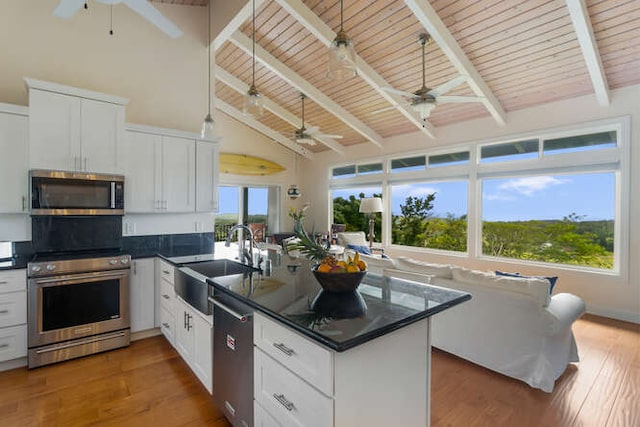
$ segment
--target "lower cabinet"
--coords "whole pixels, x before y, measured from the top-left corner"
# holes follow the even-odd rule
[[[429,376],[431,348],[429,339],[429,320],[425,319],[342,352],[333,352],[290,329],[258,313],[254,313],[254,406],[255,426],[305,426],[314,427],[389,426],[393,425],[429,427]]]
[[[211,316],[206,316],[196,310],[177,296],[174,302],[175,336],[175,348],[211,394],[212,390],[212,342],[213,332]]]
[[[129,285],[130,289],[130,324],[132,333],[154,328],[155,304],[155,258],[147,258],[145,259],[136,259],[131,261],[130,281]]]
[[[26,269],[19,270],[14,270],[0,271],[0,362],[3,362],[27,356],[27,323]]]

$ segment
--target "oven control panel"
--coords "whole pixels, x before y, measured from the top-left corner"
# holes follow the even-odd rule
[[[28,263],[28,277],[35,277],[59,275],[92,272],[96,272],[108,270],[114,270],[129,269],[131,262],[131,255],[118,255],[116,256],[111,256],[87,258],[62,259],[56,260],[36,261]]]

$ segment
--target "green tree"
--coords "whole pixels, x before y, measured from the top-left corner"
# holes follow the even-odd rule
[[[418,197],[410,196],[405,199],[405,203],[400,205],[401,215],[393,217],[392,241],[397,244],[409,246],[421,247],[425,247],[427,242],[427,228],[432,215],[433,205],[436,196],[436,192],[423,197]]]
[[[356,195],[351,195],[346,199],[342,197],[333,198],[333,222],[339,224],[346,224],[346,231],[363,231],[368,235],[369,227],[369,216],[359,212],[360,204],[360,200],[366,196],[363,192]],[[375,222],[374,227],[375,241],[381,242],[381,215],[375,215]],[[373,197],[381,197],[381,194],[373,194]]]

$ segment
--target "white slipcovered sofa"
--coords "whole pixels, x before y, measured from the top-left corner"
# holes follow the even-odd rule
[[[579,297],[564,292],[551,296],[549,281],[543,278],[524,278],[508,277],[447,265],[426,263],[407,258],[387,259],[360,255],[367,261],[370,271],[413,280],[429,282],[433,285],[465,291],[473,295],[471,300],[438,314],[432,318],[432,346],[497,372],[525,382],[532,387],[552,392],[555,381],[565,370],[569,363],[578,361],[577,346],[571,329],[572,323],[585,312],[585,304]]]

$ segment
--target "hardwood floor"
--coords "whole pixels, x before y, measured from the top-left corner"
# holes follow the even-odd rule
[[[570,366],[557,382],[553,393],[548,394],[437,350],[433,353],[432,404],[432,427],[480,426],[639,427],[640,420],[640,326],[593,316],[585,316],[574,325],[581,362]],[[230,426],[205,390],[171,346],[160,336],[135,342],[127,348],[29,371],[25,368],[0,373],[0,426],[6,426],[203,426],[226,427]]]

